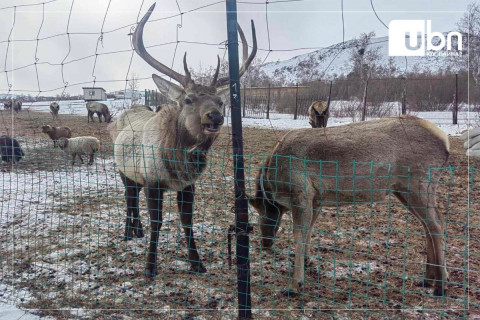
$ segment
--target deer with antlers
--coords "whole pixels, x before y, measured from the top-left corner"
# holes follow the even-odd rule
[[[143,28],[155,7],[154,3],[139,23],[133,35],[132,41],[135,50],[143,60],[158,71],[178,82],[181,86],[153,74],[152,77],[160,92],[176,102],[176,106],[164,106],[157,114],[145,105],[134,105],[108,126],[114,145],[114,158],[124,184],[127,209],[127,215],[125,227],[125,240],[144,236],[139,214],[139,192],[144,187],[150,216],[151,230],[149,249],[147,257],[146,274],[149,278],[157,274],[157,244],[162,223],[162,201],[165,190],[177,190],[177,200],[180,217],[188,245],[188,257],[192,271],[202,273],[207,272],[197,252],[192,226],[195,182],[201,175],[207,165],[207,153],[218,136],[224,121],[221,93],[228,90],[229,77],[218,78],[220,66],[220,59],[217,55],[217,68],[210,85],[200,85],[193,81],[187,65],[185,52],[183,60],[185,75],[180,74],[154,59],[146,50],[143,43]],[[242,42],[243,54],[243,64],[240,70],[240,76],[244,74],[255,56],[257,49],[255,27],[251,21],[253,45],[250,55],[248,55],[248,43],[239,25],[238,30]]]

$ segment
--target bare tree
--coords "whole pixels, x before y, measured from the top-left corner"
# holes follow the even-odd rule
[[[363,33],[355,41],[356,45],[352,48],[351,53],[351,61],[353,62],[353,66],[352,71],[348,76],[359,78],[364,81],[368,78],[374,73],[376,73],[378,67],[377,63],[379,60],[379,48],[374,48],[370,45],[371,43],[371,39],[377,35],[372,30],[369,34]]]
[[[130,80],[128,82],[128,87],[131,91],[131,94],[132,102],[136,100],[137,99],[136,92],[139,86],[139,82],[137,73],[133,72],[132,72]]]
[[[365,106],[368,82],[372,75],[377,72],[378,67],[377,62],[379,59],[379,48],[372,48],[370,45],[371,41],[376,35],[374,31],[372,31],[367,34],[363,32],[355,41],[356,45],[351,49],[351,60],[353,64],[352,72],[348,76],[348,77],[360,79],[361,85],[359,87],[359,92],[357,93],[357,97],[362,97],[361,102],[364,102],[364,108]],[[363,110],[362,121],[365,120],[366,110]]]
[[[249,68],[241,80],[242,85],[246,87],[253,87],[268,86],[268,84],[275,85],[282,85],[283,83],[278,81],[274,79],[269,78],[266,74],[261,68],[261,64],[263,60],[259,57],[255,57],[251,63]],[[197,83],[201,84],[206,85],[211,82],[215,70],[214,66],[205,67],[200,62],[199,66],[191,71],[192,77]],[[219,77],[228,77],[228,60],[225,59],[220,62]]]
[[[468,5],[467,9],[464,15],[457,24],[460,30],[464,35],[464,42],[466,42],[467,48],[465,48],[463,58],[459,60],[463,67],[469,68],[469,69],[474,79],[476,86],[480,86],[480,3],[473,2]]]

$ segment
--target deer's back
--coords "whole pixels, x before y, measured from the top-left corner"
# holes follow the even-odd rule
[[[429,122],[415,117],[403,116],[328,128],[293,130],[287,133],[277,145],[266,164],[265,175],[266,184],[270,190],[276,190],[278,195],[296,194],[308,189],[317,191],[319,197],[330,200],[334,203],[340,201],[360,201],[379,200],[394,186],[409,188],[413,186],[412,181],[428,180],[429,168],[442,167],[448,158],[449,152],[448,138],[442,131]]]

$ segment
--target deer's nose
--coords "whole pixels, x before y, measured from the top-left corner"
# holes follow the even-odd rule
[[[224,118],[222,114],[218,112],[215,111],[207,114],[207,118],[215,125],[218,125],[223,123]]]

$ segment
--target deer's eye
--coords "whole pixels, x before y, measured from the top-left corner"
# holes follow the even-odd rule
[[[193,101],[189,98],[185,98],[184,103],[187,104],[191,104],[192,102]]]
[[[199,96],[205,96],[207,94],[201,93],[200,92]]]
[[[222,107],[224,103],[222,101],[218,101],[220,102],[218,103],[220,107]]]

